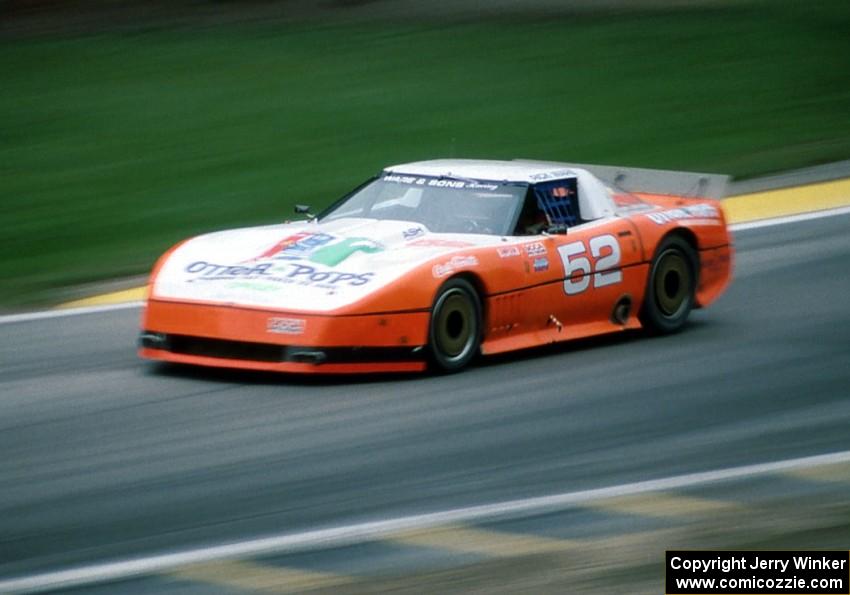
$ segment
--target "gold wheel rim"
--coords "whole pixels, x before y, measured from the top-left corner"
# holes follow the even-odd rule
[[[678,314],[685,304],[689,294],[691,282],[690,270],[684,257],[677,252],[669,252],[661,256],[657,266],[654,282],[656,301],[660,310],[665,316],[672,317]]]
[[[460,290],[452,290],[445,295],[441,301],[438,309],[435,332],[435,338],[439,351],[452,361],[463,358],[474,343],[475,323],[474,307],[468,298]]]

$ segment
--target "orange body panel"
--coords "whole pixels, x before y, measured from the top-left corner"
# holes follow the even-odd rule
[[[143,326],[147,331],[171,334],[268,344],[331,347],[415,347],[427,343],[427,326],[429,315],[428,311],[394,313],[386,315],[340,316],[311,315],[227,306],[153,300],[148,301],[143,320]],[[290,326],[285,332],[275,332],[275,324],[287,320]]]
[[[486,337],[481,349],[485,353],[497,353],[640,327],[634,314],[640,309],[648,268],[643,259],[642,245],[634,227],[628,219],[616,219],[597,226],[588,226],[544,239],[548,268],[545,273],[528,272],[526,286],[523,290],[490,297],[487,302]],[[625,299],[630,303],[631,314],[624,324],[614,321],[612,317],[615,306]],[[617,247],[617,267],[605,268],[603,258],[612,255],[614,243]],[[589,274],[584,269],[585,262],[593,267]]]
[[[728,230],[725,214],[719,201],[645,194],[639,194],[648,203],[661,207],[662,210],[703,205],[709,205],[717,211],[719,217],[715,219],[690,218],[678,221],[671,221],[664,224],[657,224],[649,218],[649,214],[631,217],[638,228],[645,247],[645,257],[649,262],[653,258],[655,249],[664,237],[672,232],[687,233],[694,239],[700,260],[699,283],[696,293],[696,307],[706,307],[719,297],[731,281],[734,253],[731,236]]]
[[[731,273],[733,265],[733,250],[730,245],[716,248],[700,250],[700,278],[696,293],[696,302],[698,307],[705,307],[717,299],[725,290],[731,281]]]

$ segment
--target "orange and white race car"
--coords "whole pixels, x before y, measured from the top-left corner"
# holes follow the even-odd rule
[[[724,176],[531,161],[433,160],[389,167],[318,215],[303,221],[212,233],[177,244],[157,262],[150,279],[140,341],[141,357],[188,364],[288,372],[327,373],[418,371],[430,364],[443,371],[457,371],[478,355],[499,353],[572,339],[642,327],[659,334],[680,330],[692,309],[708,305],[722,293],[731,279],[733,248],[719,199],[727,182]]]

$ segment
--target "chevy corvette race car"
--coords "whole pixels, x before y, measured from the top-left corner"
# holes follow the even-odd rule
[[[198,365],[291,372],[344,373],[364,371],[420,371],[430,364],[444,372],[462,369],[479,353],[492,354],[600,334],[644,327],[655,334],[680,330],[692,309],[707,306],[721,294],[730,282],[733,250],[719,198],[727,181],[724,176],[528,161],[433,160],[389,167],[318,215],[302,221],[212,233],[189,239],[162,255],[152,272],[142,323],[140,354],[143,358]]]

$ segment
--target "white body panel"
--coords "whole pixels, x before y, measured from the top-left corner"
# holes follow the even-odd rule
[[[498,236],[467,234],[431,234],[419,225],[409,222],[351,218],[322,224],[306,222],[223,231],[193,238],[174,251],[163,265],[152,291],[153,298],[194,301],[312,312],[327,312],[351,304],[384,287],[406,273],[432,260],[444,263],[446,255],[461,254],[479,246],[508,245]],[[441,271],[436,269],[433,276],[440,276]]]

